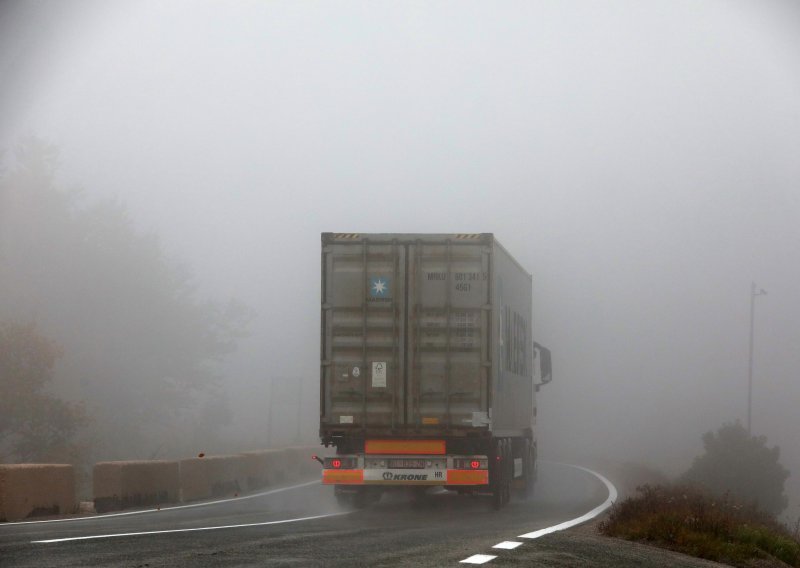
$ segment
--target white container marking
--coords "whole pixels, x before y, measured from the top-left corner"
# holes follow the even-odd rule
[[[522,542],[514,541],[504,541],[493,546],[492,548],[499,549],[503,549],[512,550],[523,544]]]
[[[387,364],[386,362],[372,362],[372,386],[376,388],[385,388],[387,385],[387,374],[386,370]]]
[[[460,561],[460,563],[475,564],[484,564],[496,558],[496,556],[490,555],[477,554],[465,559]]]

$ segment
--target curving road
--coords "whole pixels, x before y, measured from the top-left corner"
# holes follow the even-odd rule
[[[518,535],[538,531],[581,516],[605,502],[610,494],[605,484],[589,471],[560,464],[542,463],[535,495],[530,501],[513,503],[501,511],[492,511],[489,498],[460,496],[446,492],[433,495],[425,505],[413,507],[402,496],[385,496],[380,503],[365,510],[348,511],[338,508],[330,489],[315,482],[300,483],[245,497],[160,510],[45,522],[0,524],[0,566],[115,566],[138,567],[177,566],[338,566],[456,566],[463,560],[478,554],[502,554],[491,547],[503,541],[513,541]]]

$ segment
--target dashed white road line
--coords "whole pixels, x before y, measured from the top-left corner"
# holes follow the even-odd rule
[[[504,541],[497,544],[491,548],[512,550],[517,547],[523,544],[522,542],[514,541]]]
[[[498,556],[489,555],[477,554],[463,560],[459,563],[474,564],[484,564],[496,558]]]
[[[299,518],[253,523],[218,526],[185,528],[181,529],[176,529],[109,534],[94,535],[30,541],[31,543],[38,544],[46,544],[99,539],[136,536],[165,534],[204,531],[273,525],[305,521],[349,514],[349,512],[338,512],[326,514]]]
[[[247,500],[321,483],[320,479],[309,482],[283,487],[242,496],[203,502],[150,509],[146,509],[124,512],[95,515],[80,517],[54,519],[31,521],[23,521],[4,523],[0,523],[0,527],[31,524],[86,521],[143,514],[208,506],[218,504]]]
[[[590,469],[574,465],[555,462],[548,462],[558,465],[575,468],[588,473],[594,476],[604,483],[609,493],[608,497],[602,504],[583,515],[574,519],[548,527],[520,535],[519,538],[534,539],[581,524],[596,517],[610,507],[618,499],[618,493],[616,487],[604,476]],[[460,563],[473,564],[485,564],[498,557],[494,555],[476,554],[466,559],[460,561]],[[523,543],[514,541],[504,541],[491,547],[495,549],[515,549]]]

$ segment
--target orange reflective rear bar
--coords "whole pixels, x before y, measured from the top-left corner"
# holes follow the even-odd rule
[[[446,452],[446,445],[444,440],[367,440],[365,443],[365,454],[406,455],[444,455]]]
[[[364,474],[363,470],[346,470],[324,469],[322,481],[323,484],[363,484],[364,480]]]
[[[488,470],[447,470],[447,485],[488,485],[489,481],[489,474]]]

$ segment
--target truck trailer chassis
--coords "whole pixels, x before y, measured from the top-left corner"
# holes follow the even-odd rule
[[[334,486],[337,498],[343,505],[360,507],[378,499],[382,492],[399,489],[412,489],[412,496],[419,497],[425,489],[434,486],[469,494],[492,494],[494,508],[500,508],[508,502],[514,490],[521,498],[531,495],[536,475],[535,448],[527,438],[493,438],[475,443],[476,449],[483,453],[461,454],[447,453],[447,439],[369,439],[364,442],[363,452],[341,453],[323,460],[322,483]],[[454,445],[464,446],[464,440],[454,440]]]
[[[463,493],[490,494],[497,509],[508,503],[513,489],[523,496],[531,493],[536,476],[536,391],[551,378],[549,351],[532,341],[532,278],[490,234],[385,234],[323,233],[322,238],[322,277],[320,387],[320,438],[323,445],[336,447],[336,455],[323,459],[322,483],[334,486],[338,500],[360,507],[378,498],[383,491],[404,488],[417,495],[434,485]]]

